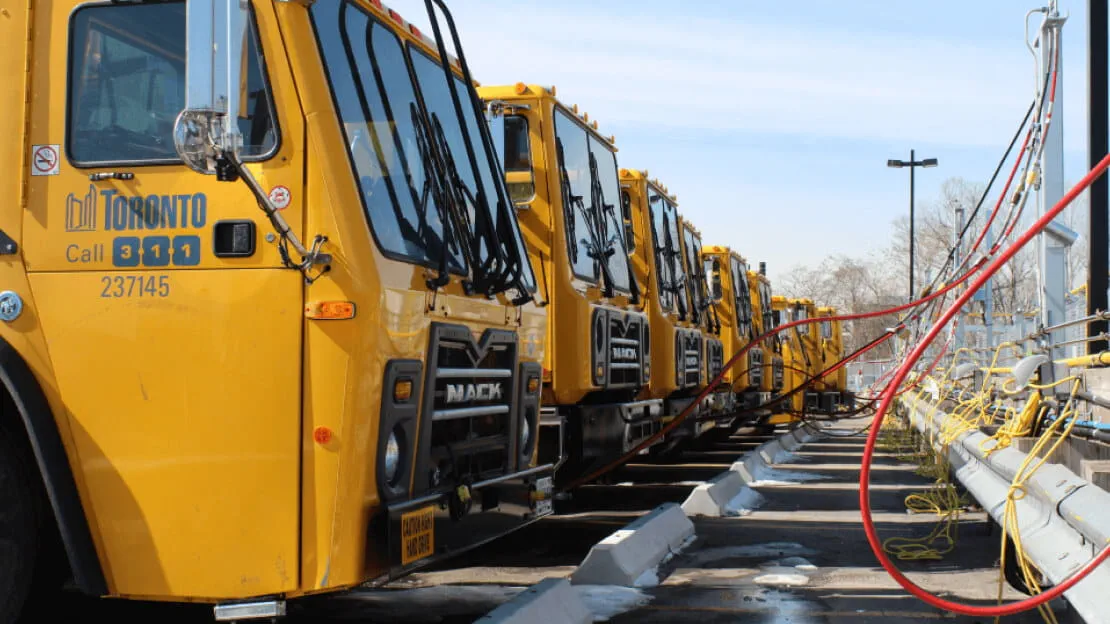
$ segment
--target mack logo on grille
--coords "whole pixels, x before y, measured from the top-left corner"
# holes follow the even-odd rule
[[[478,401],[491,401],[500,400],[503,395],[502,385],[498,383],[471,383],[467,384],[446,384],[446,403],[451,404]]]
[[[636,349],[631,347],[612,347],[612,359],[618,361],[636,361],[638,358]]]

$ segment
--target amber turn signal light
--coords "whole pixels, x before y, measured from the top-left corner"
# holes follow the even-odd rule
[[[305,312],[307,318],[321,320],[343,320],[355,318],[355,303],[346,301],[326,301],[324,302],[313,302],[306,305]]]
[[[393,394],[394,401],[399,402],[407,401],[411,398],[413,386],[413,381],[406,379],[398,380],[394,383]]]

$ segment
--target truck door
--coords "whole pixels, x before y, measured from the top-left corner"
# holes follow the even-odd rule
[[[303,287],[300,273],[283,267],[268,224],[245,185],[191,172],[178,160],[173,141],[174,120],[184,106],[186,3],[67,3],[38,3],[35,12],[30,133],[27,149],[28,199],[21,251],[31,276],[27,311],[43,329],[76,447],[78,482],[113,595],[221,598],[279,593],[297,588]],[[303,121],[271,5],[258,2],[249,27],[243,105],[240,114],[244,158],[297,233],[303,222]]]

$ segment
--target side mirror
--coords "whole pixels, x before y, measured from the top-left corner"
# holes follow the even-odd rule
[[[523,116],[509,114],[516,110],[528,110],[526,105],[506,105],[500,101],[486,103],[486,117],[492,141],[503,168],[509,197],[516,210],[529,210],[535,195],[535,183],[532,168],[527,120]]]
[[[705,273],[708,279],[709,285],[709,297],[712,302],[720,302],[723,298],[723,288],[719,260],[715,259],[705,259]]]
[[[175,149],[186,165],[198,173],[225,176],[220,170],[220,164],[238,161],[242,140],[238,125],[239,110],[243,99],[248,0],[189,0],[186,9],[186,60],[185,107],[175,122],[174,135]]]

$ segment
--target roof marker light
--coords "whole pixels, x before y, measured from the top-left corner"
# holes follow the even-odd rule
[[[405,21],[396,11],[392,9],[388,9],[388,13],[391,19],[393,19],[395,22],[403,27],[405,26]]]
[[[517,82],[514,86],[515,93],[518,95],[523,95],[528,92],[528,88],[526,84],[522,82]]]

